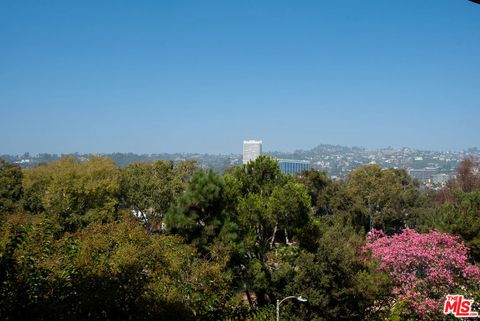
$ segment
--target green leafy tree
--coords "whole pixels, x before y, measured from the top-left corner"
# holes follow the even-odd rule
[[[21,202],[23,209],[31,213],[39,214],[45,212],[44,203],[44,199],[48,186],[51,182],[53,172],[52,167],[45,164],[41,164],[33,168],[25,169],[23,172],[22,189],[23,187],[23,196]]]
[[[254,160],[242,166],[234,168],[231,172],[231,174],[238,182],[241,196],[251,193],[263,195],[269,195],[272,191],[275,185],[279,183],[284,177],[284,176],[281,172],[277,161],[267,156],[259,156]]]
[[[274,257],[278,247],[284,245],[288,246],[301,241],[305,233],[311,225],[311,202],[305,186],[295,181],[294,177],[283,175],[280,171],[276,161],[268,157],[260,157],[256,160],[234,170],[224,178],[227,183],[227,199],[234,199],[235,208],[229,207],[229,213],[238,227],[239,238],[234,252],[232,256],[232,261],[239,285],[243,287],[248,297],[250,289],[255,292],[256,302],[259,306],[266,304],[274,299],[274,271],[280,262]],[[249,297],[249,303],[254,304],[253,299]]]
[[[123,207],[132,209],[136,215],[141,217],[144,222],[151,231],[157,226],[161,225],[164,217],[167,212],[174,204],[177,198],[186,188],[187,182],[195,169],[194,163],[188,162],[180,163],[175,166],[169,161],[157,161],[150,163],[134,163],[121,170],[121,198]]]
[[[363,224],[368,230],[370,227],[370,222],[372,227],[382,229],[388,233],[392,233],[397,232],[415,220],[413,216],[415,207],[420,206],[420,193],[418,190],[418,182],[409,177],[405,170],[397,169],[383,169],[377,165],[366,165],[352,171],[347,179],[345,188],[343,192],[339,194],[339,198],[344,196],[352,202],[350,206],[354,211],[363,213]]]
[[[99,221],[106,222],[111,221],[115,218],[120,188],[120,179],[118,170],[112,160],[107,158],[92,156],[87,160],[81,161],[71,157],[67,157],[47,164],[25,170],[23,183],[24,193],[24,207],[34,213],[45,213],[59,217],[63,227],[67,230],[73,231],[84,226],[93,221]]]

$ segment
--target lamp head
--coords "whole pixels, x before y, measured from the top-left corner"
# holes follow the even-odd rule
[[[298,299],[297,300],[300,302],[307,302],[307,299],[303,298],[300,296],[296,298]]]

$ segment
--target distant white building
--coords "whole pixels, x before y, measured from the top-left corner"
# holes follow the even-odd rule
[[[251,161],[256,159],[256,158],[262,154],[262,141],[251,140],[247,140],[243,142],[243,164],[246,164]]]

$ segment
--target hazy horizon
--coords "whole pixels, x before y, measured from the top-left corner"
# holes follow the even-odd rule
[[[370,149],[385,146],[408,147],[421,150],[458,151],[479,145],[480,91],[477,87],[480,82],[480,6],[468,1],[379,1],[360,2],[355,0],[294,2],[280,0],[256,2],[189,1],[95,2],[34,1],[6,2],[0,5],[0,38],[2,42],[0,53],[0,154],[47,153],[109,153],[117,151],[140,153],[197,153],[220,154],[241,153],[243,139],[263,139],[265,151],[309,150],[322,142],[344,146],[363,146]]]
[[[198,151],[176,151],[172,152],[160,151],[147,151],[143,152],[123,151],[90,151],[48,152],[43,151],[37,152],[26,151],[19,153],[4,153],[0,151],[0,155],[21,156],[26,153],[33,155],[45,154],[58,155],[78,154],[85,155],[92,154],[105,155],[118,153],[123,154],[133,153],[138,155],[147,154],[145,155],[166,154],[194,154],[217,155],[242,155],[241,144],[240,148],[237,152],[217,153],[213,153]],[[320,143],[310,148],[289,150],[275,150],[265,149],[265,144],[263,144],[263,154],[276,153],[293,153],[297,151],[307,151],[312,150],[320,146],[337,146],[347,148],[357,148],[364,149],[368,151],[370,150],[395,149],[409,148],[420,151],[443,152],[465,152],[469,149],[475,148],[480,149],[478,146],[471,146],[464,149],[452,150],[421,149],[408,146],[389,146],[371,147],[371,148],[363,146],[352,146],[336,144]]]

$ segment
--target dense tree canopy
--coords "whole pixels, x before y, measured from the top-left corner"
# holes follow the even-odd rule
[[[324,173],[311,169],[295,175],[281,173],[276,159],[262,156],[247,164],[229,169],[223,175],[197,167],[194,162],[155,161],[151,163],[135,163],[120,169],[109,158],[92,156],[87,159],[68,157],[25,170],[0,160],[0,320],[273,320],[276,300],[292,295],[306,297],[308,302],[287,301],[282,305],[281,318],[291,320],[428,320],[439,320],[438,307],[445,292],[456,291],[476,300],[480,299],[478,263],[480,259],[480,190],[477,160],[467,159],[459,166],[457,177],[441,190],[421,190],[417,182],[400,169],[384,169],[376,165],[363,166],[353,170],[344,180],[333,180]],[[368,232],[383,229],[385,236]],[[414,301],[407,295],[418,293]]]
[[[3,226],[0,233],[0,262],[2,287],[0,291],[0,317],[21,320],[33,319],[42,320],[83,320],[87,319],[126,320],[186,320],[218,318],[228,309],[228,304],[235,305],[231,300],[228,286],[230,276],[223,271],[225,260],[205,261],[198,257],[195,249],[182,243],[180,238],[173,236],[151,236],[139,223],[127,218],[122,222],[103,224],[96,222],[78,232],[57,237],[61,227],[54,221],[44,216],[33,217],[25,215],[17,215],[11,217]]]
[[[58,217],[66,230],[73,231],[94,221],[111,222],[115,217],[118,204],[118,197],[120,190],[120,178],[118,169],[110,159],[93,156],[88,160],[82,161],[69,157],[47,164],[25,170],[25,177],[23,187],[25,195],[24,207],[34,213],[46,213]]]

